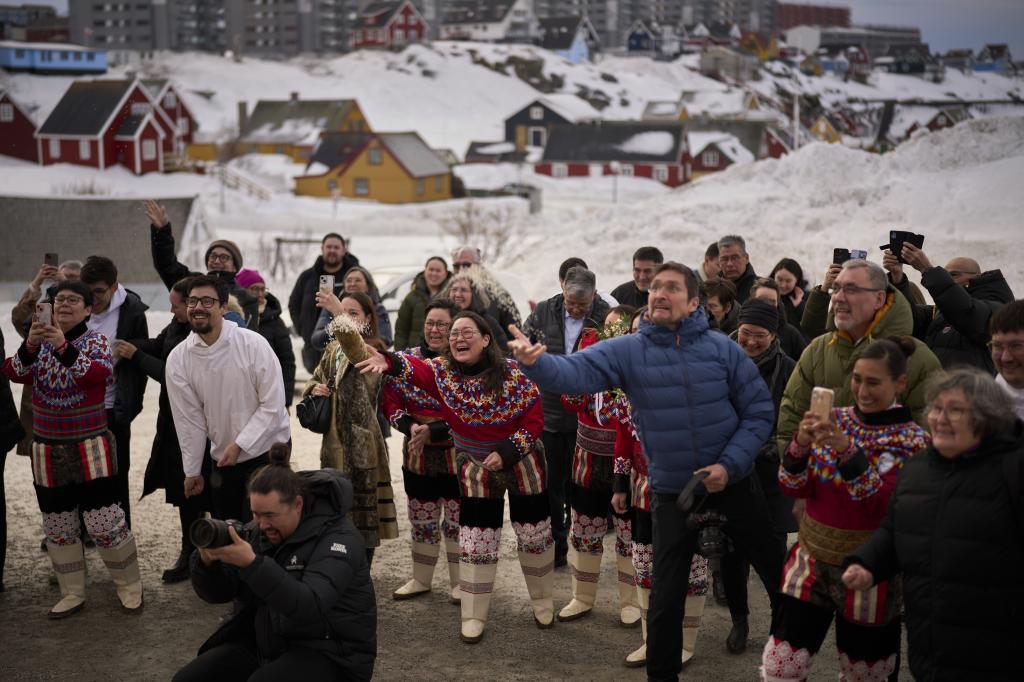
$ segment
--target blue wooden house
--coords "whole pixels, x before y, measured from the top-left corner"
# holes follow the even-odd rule
[[[36,43],[13,41],[0,41],[0,68],[9,71],[20,71],[48,75],[72,74],[77,75],[107,73],[107,56],[105,51],[67,43]]]
[[[974,70],[978,72],[992,72],[1004,75],[1012,75],[1014,70],[1010,51],[1008,45],[1004,44],[986,44],[978,54],[977,58],[974,65]]]
[[[600,39],[594,27],[586,17],[570,16],[568,17],[554,17],[539,20],[539,43],[542,48],[549,50],[575,64],[590,61],[594,53],[600,49]]]
[[[649,27],[647,23],[641,20],[636,20],[627,33],[627,40],[626,44],[627,52],[642,52],[649,53],[654,52],[660,49],[660,41],[656,31]]]

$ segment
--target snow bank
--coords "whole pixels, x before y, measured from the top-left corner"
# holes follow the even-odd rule
[[[654,156],[663,156],[672,152],[675,142],[673,134],[663,131],[641,133],[632,136],[618,146],[621,151],[632,154],[642,154]]]
[[[1024,176],[1024,118],[970,121],[944,131],[918,136],[892,153],[881,156],[821,143],[808,146],[781,159],[734,167],[667,194],[627,206],[589,206],[571,214],[548,214],[514,260],[536,274],[530,294],[536,296],[553,288],[559,263],[571,254],[583,257],[598,275],[600,289],[608,290],[629,277],[629,255],[641,245],[658,245],[669,258],[696,265],[701,262],[706,245],[726,234],[737,233],[745,236],[756,272],[766,275],[782,256],[796,257],[812,280],[820,280],[834,247],[868,249],[871,259],[880,262],[879,245],[886,241],[889,228],[908,229],[926,234],[925,251],[939,265],[960,254],[976,257],[985,269],[1001,268],[1017,295],[1024,295],[1024,263],[1015,253],[1020,240],[1020,216],[1024,208],[1018,180]]]

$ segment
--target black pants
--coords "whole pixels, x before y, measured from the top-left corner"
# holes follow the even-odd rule
[[[112,409],[107,409],[108,428],[113,435],[118,467],[118,472],[116,476],[117,486],[117,500],[120,504],[125,515],[126,525],[131,529],[131,516],[129,483],[131,424],[117,424],[114,420],[114,413]]]
[[[541,437],[545,451],[547,466],[546,484],[550,506],[551,527],[554,540],[556,554],[564,556],[568,548],[568,533],[570,522],[570,493],[571,471],[577,436],[576,431],[568,432],[553,432],[544,430]]]
[[[5,494],[4,473],[5,463],[7,452],[0,452],[0,591],[3,591],[3,578],[6,556],[7,534],[6,501]]]
[[[255,652],[255,648],[238,643],[227,643],[207,650],[179,671],[173,678],[173,682],[205,682],[213,679],[219,682],[261,682],[303,680],[315,681],[350,679],[342,669],[319,652],[309,649],[292,649],[274,660],[261,665]]]
[[[248,501],[246,487],[249,479],[256,470],[268,463],[268,454],[264,453],[258,457],[226,467],[219,467],[214,463],[209,479],[212,506],[214,518],[225,520],[233,519],[244,522],[251,520],[251,512]]]
[[[647,671],[649,680],[676,680],[681,669],[683,607],[688,585],[690,566],[696,547],[697,533],[686,528],[686,514],[678,510],[675,503],[677,494],[658,494],[653,495],[652,508],[654,563],[653,589],[650,602],[648,636]],[[757,572],[772,602],[773,614],[776,607],[784,560],[784,546],[780,547],[774,533],[764,498],[754,477],[748,477],[729,486],[722,492],[710,496],[702,509],[716,509],[728,518],[724,529],[740,552],[747,557]]]

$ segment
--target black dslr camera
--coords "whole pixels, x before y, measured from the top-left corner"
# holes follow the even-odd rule
[[[693,476],[678,496],[676,503],[679,510],[688,514],[686,521],[687,530],[697,530],[697,552],[706,558],[714,572],[719,570],[722,556],[729,550],[729,540],[723,529],[728,517],[716,510],[710,509],[701,511],[708,497],[705,491],[694,509],[694,500],[698,487],[703,487],[703,480],[708,477],[708,472],[699,472]]]
[[[202,518],[194,521],[190,526],[189,535],[194,546],[203,549],[215,549],[232,544],[228,528],[234,528],[239,537],[243,535],[244,523],[234,520],[207,519]]]

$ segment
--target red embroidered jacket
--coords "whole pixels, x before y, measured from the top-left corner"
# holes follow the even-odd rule
[[[910,456],[928,446],[928,437],[925,431],[913,422],[909,408],[898,407],[879,413],[863,415],[854,407],[835,408],[833,419],[850,440],[850,448],[841,455],[828,447],[801,448],[794,439],[789,446],[779,471],[779,481],[782,492],[790,496],[807,499],[806,512],[813,519],[830,527],[851,530],[876,530],[883,519],[901,467]]]
[[[430,426],[430,445],[443,447],[451,445],[451,435],[447,424],[444,420],[440,401],[410,381],[405,381],[395,376],[385,376],[382,403],[385,416],[392,425],[407,436],[410,436],[410,428],[413,423],[424,423]],[[418,346],[401,353],[421,360],[433,359],[437,354],[425,357],[422,347]]]
[[[4,361],[3,372],[13,383],[32,384],[33,432],[36,437],[46,440],[77,440],[96,436],[106,431],[107,425],[104,397],[106,385],[112,374],[111,354],[106,337],[96,331],[88,331],[84,322],[67,332],[65,350],[60,354],[47,342],[32,353],[25,341],[16,354]]]
[[[507,469],[534,450],[543,428],[543,414],[538,388],[521,370],[515,361],[507,359],[502,389],[497,396],[485,392],[482,377],[468,376],[455,369],[447,355],[425,361],[409,355],[389,353],[390,374],[403,383],[413,384],[439,403],[441,416],[451,429],[457,450],[466,452],[482,460],[493,450],[499,453]]]
[[[610,390],[602,393],[590,394],[565,394],[561,396],[561,403],[567,410],[576,414],[579,421],[590,427],[605,429],[613,429],[618,418],[620,396]]]
[[[615,452],[615,458],[613,468],[616,480],[614,486],[615,492],[628,492],[630,474],[634,469],[639,476],[648,477],[647,462],[642,450],[641,444],[630,416],[629,400],[622,395],[617,404],[615,424],[616,431]]]

